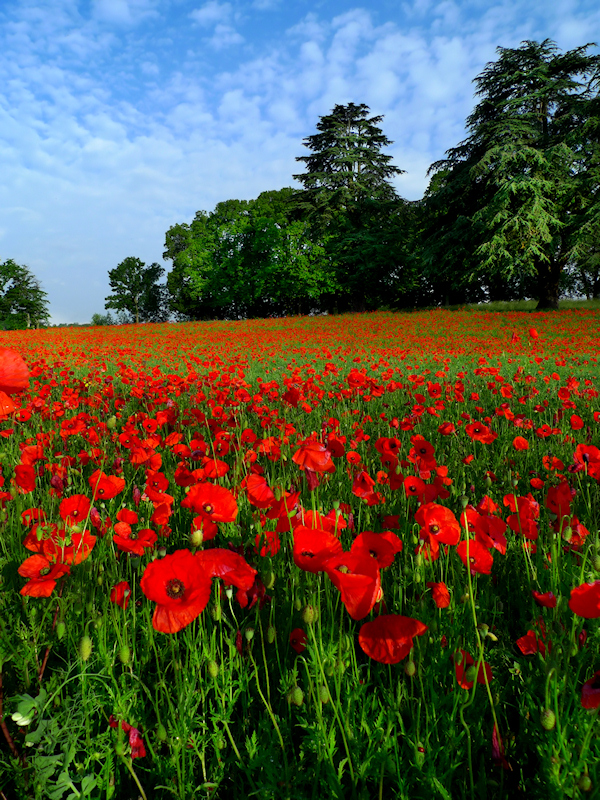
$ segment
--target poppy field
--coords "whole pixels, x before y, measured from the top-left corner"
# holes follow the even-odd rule
[[[441,311],[29,331],[0,332],[0,800],[16,798],[358,798],[582,798],[595,796],[600,786],[600,367],[600,313],[593,310],[498,314]]]

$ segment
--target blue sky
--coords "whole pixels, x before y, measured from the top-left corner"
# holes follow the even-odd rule
[[[465,137],[464,121],[474,106],[472,81],[496,55],[496,46],[517,47],[524,40],[553,39],[563,51],[600,39],[600,6],[596,0],[408,0],[371,0],[367,3],[342,0],[60,0],[2,0],[0,8],[0,262],[10,257],[31,269],[48,293],[53,322],[89,322],[94,312],[104,313],[109,271],[128,255],[161,264],[165,232],[174,223],[191,221],[197,209],[211,210],[220,200],[255,198],[261,191],[295,185],[291,175],[303,170],[294,157],[306,154],[301,139],[315,132],[316,121],[339,103],[367,103],[373,115],[383,114],[382,130],[394,143],[387,152],[405,173],[396,180],[397,190],[408,199],[420,199],[427,185],[427,167]]]

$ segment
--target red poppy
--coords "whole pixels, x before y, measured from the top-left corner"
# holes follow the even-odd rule
[[[195,556],[205,572],[210,578],[219,577],[228,585],[232,585],[243,591],[249,591],[253,585],[257,571],[248,564],[242,555],[224,548],[215,548],[197,552]]]
[[[490,574],[493,563],[493,557],[489,551],[480,542],[470,539],[461,541],[456,552],[466,566],[468,565],[472,573]]]
[[[543,638],[533,630],[529,629],[527,634],[519,638],[516,643],[520,651],[525,655],[532,655],[538,652],[544,657],[546,653],[546,645]]]
[[[118,522],[114,527],[115,533],[112,540],[120,551],[132,553],[139,556],[143,556],[146,549],[153,547],[157,540],[157,535],[152,529],[142,529],[134,532],[128,522]]]
[[[359,632],[359,644],[362,649],[370,658],[381,663],[390,664],[398,663],[409,654],[413,644],[413,637],[422,635],[428,627],[418,620],[411,618],[393,614],[379,616],[373,620],[363,624]]]
[[[273,557],[280,549],[281,544],[280,539],[276,531],[263,530],[262,533],[256,535],[254,549],[256,553],[263,557],[268,556]]]
[[[381,596],[381,587],[380,574],[377,562],[365,550],[358,553],[342,553],[330,559],[323,565],[328,576],[340,592],[342,601],[352,619],[357,620],[363,619],[372,609]]]
[[[341,542],[334,534],[321,529],[313,529],[300,525],[294,531],[293,559],[296,565],[305,571],[315,573],[323,571],[325,562],[334,556],[341,554],[343,550]]]
[[[59,507],[59,512],[60,516],[66,524],[72,526],[77,524],[81,521],[86,520],[90,511],[91,503],[87,496],[80,494],[76,494],[62,500]]]
[[[472,656],[464,650],[461,650],[452,656],[455,668],[455,673],[457,681],[462,688],[469,690],[473,687],[475,676],[474,660]],[[486,661],[480,664],[476,674],[477,683],[481,684],[485,684],[487,679],[487,683],[490,683],[493,677],[492,671],[490,666]],[[469,668],[473,667],[472,674]]]
[[[423,497],[425,489],[425,483],[419,478],[415,476],[406,476],[403,481],[406,497],[414,496],[420,499],[418,500],[423,500]]]
[[[131,597],[131,589],[129,583],[126,581],[121,581],[111,589],[110,600],[117,605],[126,610]]]
[[[583,684],[581,695],[581,704],[584,709],[597,709],[600,705],[600,671],[597,671],[590,679]]]
[[[232,522],[236,519],[238,511],[237,503],[233,495],[227,488],[211,483],[202,483],[191,487],[185,498],[181,503],[182,507],[191,509],[196,513],[215,523],[222,522]]]
[[[564,516],[569,516],[571,512],[571,504],[573,497],[570,485],[564,480],[557,485],[551,486],[548,490],[545,502],[546,507],[560,518]]]
[[[295,628],[290,634],[289,638],[291,647],[294,649],[297,654],[302,653],[306,648],[307,641],[308,641],[306,633],[300,628]]]
[[[569,608],[578,616],[588,619],[600,618],[600,579],[592,583],[585,583],[571,590],[569,604]]]
[[[331,473],[335,472],[335,466],[331,458],[331,454],[323,444],[313,439],[304,442],[292,457],[293,462],[297,464],[301,470],[307,469],[318,473]]]
[[[539,338],[539,334],[537,330],[533,327],[529,329],[529,335],[532,340],[536,340]]]
[[[131,757],[132,759],[146,756],[146,750],[139,730],[122,720],[121,725],[122,730],[127,733],[131,750]]]
[[[0,391],[8,395],[20,392],[29,387],[29,371],[27,366],[20,354],[13,350],[4,348],[0,350]]]
[[[35,489],[36,483],[36,477],[34,467],[30,465],[17,464],[15,468],[14,479],[17,486],[25,493],[31,492]]]
[[[204,569],[199,559],[188,550],[179,550],[173,553],[148,564],[140,581],[140,585],[147,598],[157,603],[153,616],[153,626],[157,631],[165,633],[176,633],[197,618],[207,605],[211,592],[211,579]]]
[[[427,582],[427,587],[431,588],[433,601],[438,608],[447,608],[450,604],[450,593],[445,583],[441,582]]]
[[[376,533],[369,531],[365,531],[355,538],[352,544],[351,552],[366,551],[371,557],[375,559],[379,568],[384,568],[388,567],[393,563],[396,553],[401,552],[403,548],[403,544],[397,535],[390,531],[383,533]]]
[[[276,501],[275,495],[269,486],[265,477],[257,474],[250,474],[241,485],[245,486],[250,504],[257,508],[265,509],[271,507]]]
[[[49,597],[52,593],[56,585],[57,580],[64,575],[69,574],[70,568],[67,564],[60,562],[56,563],[55,559],[51,560],[41,554],[36,554],[27,558],[18,568],[18,574],[29,579],[28,583],[20,590],[21,595],[40,597]]]
[[[453,545],[457,544],[460,540],[461,532],[460,526],[453,512],[449,509],[441,505],[434,503],[428,503],[419,507],[415,514],[415,520],[421,527],[421,534],[425,533],[436,538],[438,543]]]
[[[479,422],[474,422],[465,426],[465,431],[472,440],[481,442],[485,444],[490,444],[494,442],[498,435],[496,432],[491,431],[489,427]]]
[[[541,593],[535,590],[532,590],[532,595],[534,599],[537,604],[543,607],[550,608],[555,608],[557,604],[557,599],[553,592],[549,591],[545,593]]]
[[[125,487],[125,480],[116,476],[108,476],[99,469],[92,474],[88,480],[90,486],[93,492],[96,500],[107,500],[115,497],[122,492]]]
[[[516,450],[523,451],[529,449],[529,443],[527,439],[521,436],[516,436],[513,441],[513,445]]]

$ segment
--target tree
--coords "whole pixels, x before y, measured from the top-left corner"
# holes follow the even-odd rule
[[[104,308],[127,312],[136,323],[142,322],[161,322],[168,318],[168,312],[166,308],[166,288],[158,283],[165,270],[156,262],[147,267],[139,258],[127,257],[119,265],[109,272],[109,283],[113,293],[106,298]]]
[[[48,325],[50,315],[48,308],[47,294],[42,289],[39,281],[26,266],[17,265],[11,258],[0,265],[0,325],[4,330],[21,329]]]
[[[583,228],[598,231],[598,142],[590,134],[590,114],[597,114],[597,91],[600,57],[587,54],[591,43],[560,55],[556,44],[547,39],[541,43],[526,41],[517,49],[498,48],[499,60],[489,63],[475,82],[481,100],[467,120],[468,139],[446,153],[447,158],[433,165],[431,171],[443,174],[429,197],[433,223],[428,250],[431,271],[441,268],[442,276],[461,275],[458,284],[487,285],[490,295],[526,291],[538,299],[538,309],[557,308],[562,272],[569,261],[579,256]]]
[[[347,105],[336,105],[330,114],[322,117],[316,127],[319,132],[304,139],[303,143],[311,151],[310,155],[297,157],[296,161],[304,162],[307,172],[292,176],[305,187],[296,193],[297,207],[308,215],[315,238],[322,240],[332,263],[339,288],[338,301],[344,306],[344,294],[347,304],[356,309],[362,309],[370,302],[376,304],[381,300],[381,288],[395,268],[398,276],[397,265],[404,260],[388,250],[391,244],[396,247],[402,240],[396,225],[403,218],[396,213],[402,203],[389,179],[404,172],[391,164],[391,156],[384,154],[381,149],[392,144],[379,127],[382,116],[368,117],[368,105],[351,103]],[[393,233],[390,229],[390,219],[394,219]]]

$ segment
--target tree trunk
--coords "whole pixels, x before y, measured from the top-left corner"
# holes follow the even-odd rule
[[[559,286],[563,265],[562,261],[553,259],[550,263],[538,264],[538,293],[537,291],[538,303],[535,310],[559,310]]]

